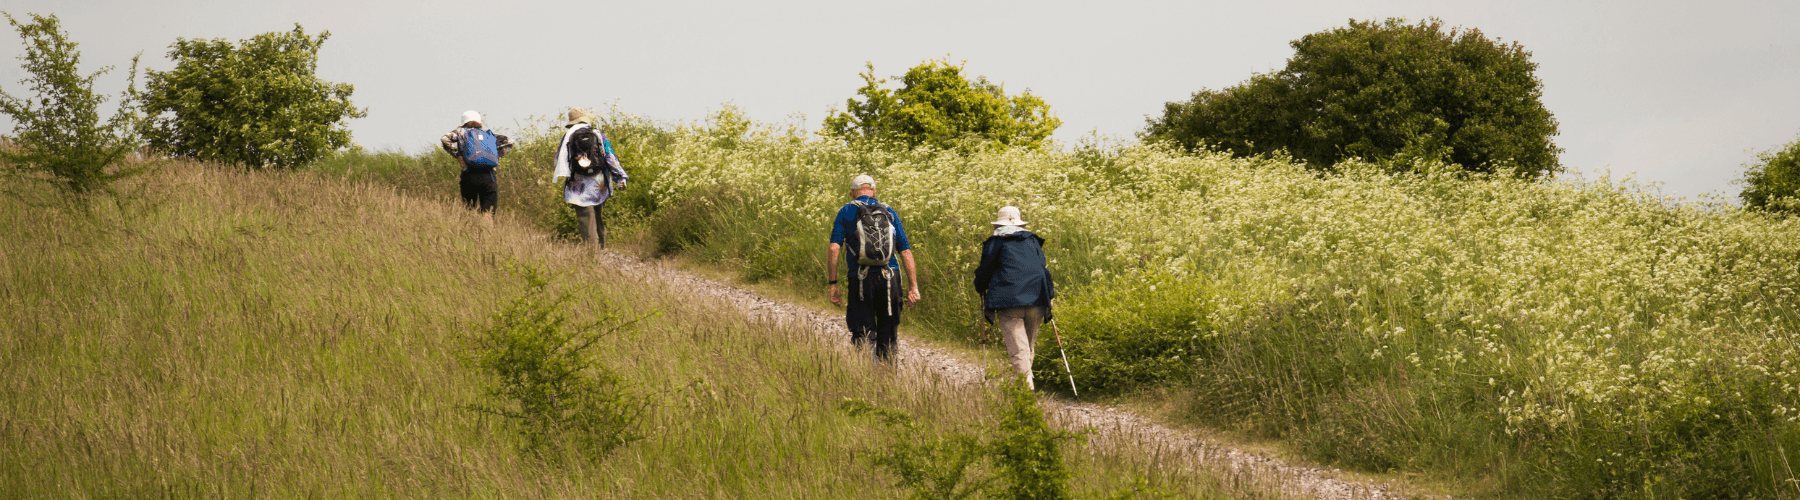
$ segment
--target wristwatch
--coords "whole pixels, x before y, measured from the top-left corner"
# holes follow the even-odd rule
[[[832,280],[828,280],[828,285],[837,285],[839,280],[835,279],[830,279]]]

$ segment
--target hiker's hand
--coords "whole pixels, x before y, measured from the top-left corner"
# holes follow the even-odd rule
[[[920,291],[915,287],[908,291],[908,300],[909,304],[914,304],[918,303],[921,299]]]
[[[618,181],[617,184],[617,189],[622,191],[626,189],[627,185],[628,184],[624,181]]]
[[[834,284],[829,286],[829,299],[834,305],[841,306],[845,305],[842,299],[839,287]]]

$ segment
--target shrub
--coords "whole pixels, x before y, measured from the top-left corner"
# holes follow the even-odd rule
[[[76,43],[68,40],[57,17],[32,15],[33,22],[24,25],[7,13],[9,21],[24,42],[23,68],[31,76],[24,81],[38,96],[32,99],[22,99],[0,91],[0,110],[15,122],[14,142],[17,149],[0,146],[0,159],[12,167],[49,174],[56,184],[68,192],[81,193],[109,189],[112,182],[141,173],[142,168],[119,168],[119,164],[135,147],[137,139],[133,129],[137,118],[135,84],[128,85],[117,112],[103,125],[96,108],[107,99],[91,90],[97,77],[112,69],[107,67],[83,77],[77,72],[80,56]],[[137,61],[134,57],[130,73],[135,76]]]
[[[1039,148],[1062,122],[1050,113],[1048,104],[1028,91],[1009,98],[1001,85],[991,83],[981,76],[970,82],[963,74],[963,66],[933,59],[916,66],[899,78],[903,86],[896,91],[880,88],[887,80],[874,78],[872,63],[862,75],[866,85],[857,91],[864,100],[847,99],[845,112],[832,111],[824,121],[826,134],[845,139],[892,141],[909,148],[929,146],[939,149],[957,149],[973,142],[990,141],[1003,145]]]
[[[1757,161],[1749,165],[1738,184],[1745,186],[1740,197],[1746,206],[1753,209],[1784,213],[1800,213],[1800,179],[1800,139],[1759,155]]]
[[[315,76],[318,50],[330,34],[327,30],[312,38],[297,23],[292,31],[263,33],[235,45],[223,39],[203,40],[178,39],[166,55],[177,65],[170,71],[146,70],[145,108],[149,115],[144,134],[150,147],[174,156],[260,168],[268,166],[287,168],[309,164],[351,144],[351,135],[345,120],[366,116],[366,110],[356,108],[349,100],[354,88],[351,84],[327,82]]]
[[[1406,168],[1418,160],[1444,160],[1481,173],[1510,170],[1523,177],[1540,178],[1560,170],[1552,137],[1558,134],[1558,123],[1540,101],[1542,90],[1529,52],[1516,42],[1509,45],[1487,38],[1479,29],[1444,29],[1436,18],[1413,25],[1397,18],[1381,22],[1351,20],[1349,26],[1307,35],[1290,43],[1296,52],[1281,72],[1259,75],[1229,89],[1197,91],[1188,102],[1168,102],[1161,117],[1151,119],[1145,133],[1146,139],[1171,141],[1187,148],[1216,147],[1242,157],[1284,150],[1315,168],[1329,168],[1345,159],[1392,160],[1391,165]]]
[[[1185,381],[1198,360],[1204,356],[1217,335],[1207,315],[1215,299],[1205,278],[1193,274],[1151,270],[1137,270],[1069,291],[1058,302],[1056,314],[1067,353],[1070,366],[1084,394],[1116,394],[1135,388]],[[1066,387],[1062,353],[1047,343],[1038,349],[1033,366],[1038,386],[1059,392]]]
[[[963,499],[987,492],[993,497],[1026,500],[1070,499],[1070,473],[1060,449],[1060,443],[1073,438],[1074,434],[1051,430],[1045,422],[1035,396],[1018,377],[1011,377],[1001,384],[1002,397],[996,400],[994,411],[1000,418],[999,435],[987,441],[961,432],[930,434],[912,417],[902,412],[879,407],[865,400],[845,398],[839,409],[849,415],[877,418],[894,434],[885,450],[871,459],[872,463],[898,476],[900,485],[911,490],[915,499]],[[985,459],[996,473],[993,477],[970,476],[970,468]]]
[[[597,456],[642,437],[634,425],[649,400],[633,393],[624,380],[598,362],[589,351],[603,337],[633,327],[642,317],[624,322],[616,313],[606,312],[598,321],[572,326],[565,310],[572,298],[567,292],[552,295],[549,283],[536,268],[525,268],[520,272],[526,281],[526,292],[495,314],[490,325],[472,336],[472,365],[495,380],[485,391],[488,401],[466,406],[471,410],[503,417],[517,424],[526,449],[547,456],[555,456],[547,452],[567,450]]]

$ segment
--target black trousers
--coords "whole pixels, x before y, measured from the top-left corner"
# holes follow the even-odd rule
[[[888,272],[885,278],[882,273],[883,267],[858,268],[852,270],[847,282],[847,294],[846,323],[851,335],[852,344],[860,347],[869,342],[873,342],[873,358],[878,361],[891,361],[897,349],[897,331],[904,302],[900,287],[898,270],[886,268]]]
[[[484,213],[492,212],[497,204],[497,179],[492,169],[471,169],[461,173],[460,188],[461,196],[466,206]]]

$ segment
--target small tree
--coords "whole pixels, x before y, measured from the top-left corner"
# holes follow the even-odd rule
[[[318,50],[331,33],[327,31],[310,38],[297,23],[292,31],[263,33],[234,45],[223,39],[201,40],[178,39],[167,54],[177,65],[169,72],[146,70],[145,107],[150,116],[144,133],[150,146],[169,155],[257,167],[292,167],[304,165],[351,144],[351,135],[345,121],[366,116],[366,110],[355,107],[350,100],[354,85],[328,82],[315,77]]]
[[[1541,83],[1534,74],[1536,65],[1519,43],[1505,44],[1486,38],[1478,29],[1445,29],[1437,19],[1413,24],[1393,18],[1382,23],[1350,21],[1349,26],[1307,35],[1291,43],[1296,52],[1281,72],[1253,76],[1248,82],[1223,90],[1201,90],[1188,101],[1167,103],[1162,117],[1149,119],[1145,140],[1165,140],[1187,148],[1212,147],[1247,156],[1283,150],[1317,168],[1329,168],[1345,158],[1360,158],[1407,166],[1418,160],[1451,162],[1471,171],[1491,172],[1509,168],[1522,177],[1542,177],[1561,169],[1552,137],[1558,134],[1558,123],[1541,102]]]
[[[1800,213],[1800,139],[1758,155],[1758,161],[1748,165],[1744,175],[1737,183],[1745,187],[1739,196],[1748,208],[1775,212]]]
[[[92,91],[97,76],[110,71],[110,66],[86,76],[79,75],[78,66],[80,57],[76,42],[69,41],[56,17],[32,14],[32,23],[22,24],[9,14],[5,14],[9,22],[19,33],[26,48],[22,66],[30,76],[19,81],[37,94],[35,99],[20,99],[0,90],[0,111],[15,121],[13,140],[17,149],[0,147],[0,159],[13,168],[49,174],[63,190],[79,194],[109,189],[112,182],[141,172],[141,168],[120,168],[116,167],[136,145],[133,128],[137,115],[133,81],[122,95],[120,109],[106,123],[101,123],[97,108],[107,98]],[[131,74],[135,75],[137,61],[134,57]]]
[[[973,141],[990,141],[1004,145],[1038,148],[1063,122],[1050,113],[1048,104],[1028,91],[1009,98],[1001,85],[990,83],[984,76],[971,81],[963,76],[964,67],[935,59],[916,66],[900,77],[902,88],[895,90],[881,88],[888,80],[875,78],[872,64],[867,65],[868,71],[861,74],[866,84],[856,92],[865,100],[847,99],[845,112],[831,111],[824,123],[825,134],[849,140],[864,139],[890,140],[909,148],[927,145],[943,149],[951,149]]]

